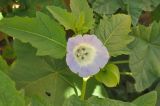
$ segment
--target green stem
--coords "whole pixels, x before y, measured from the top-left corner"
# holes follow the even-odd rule
[[[81,100],[84,100],[86,91],[87,80],[90,78],[83,78],[83,83],[81,93]]]
[[[119,74],[123,75],[127,75],[131,76],[134,75],[130,72],[122,72]]]
[[[118,61],[113,61],[109,63],[116,64],[124,64],[129,63],[129,60],[122,60]]]

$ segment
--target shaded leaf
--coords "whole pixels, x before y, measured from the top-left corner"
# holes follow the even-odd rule
[[[65,101],[63,105],[64,106],[86,106],[86,103],[83,101],[79,99],[80,98],[76,96],[72,96],[68,99],[66,100]]]
[[[121,101],[117,100],[113,100],[108,98],[103,99],[96,97],[92,97],[85,101],[81,101],[78,97],[74,96],[71,97],[64,102],[63,106],[137,106],[131,103]]]
[[[53,72],[55,71],[51,69],[53,68],[49,65],[48,64],[42,57],[38,57],[35,55],[36,51],[36,49],[32,47],[28,44],[24,44],[17,40],[15,40],[14,43],[14,47],[17,57],[16,61],[12,64],[10,71],[10,75],[16,82],[20,88],[24,86],[23,85],[30,83],[30,81],[34,81],[39,79],[40,78]]]
[[[21,7],[24,6],[23,9],[24,7],[23,11],[19,11],[19,12],[15,14],[17,15],[23,15],[27,16],[25,15],[30,16],[36,16],[36,12],[39,11],[46,13],[48,13],[47,8],[46,10],[46,6],[50,5],[54,5],[59,6],[64,8],[65,6],[65,4],[63,0],[18,0],[20,1],[17,1],[21,3]]]
[[[160,19],[160,14],[159,13],[160,9],[160,5],[158,6],[157,7],[152,13],[152,16],[153,20],[159,21]]]
[[[159,106],[160,104],[160,83],[159,83],[156,88],[157,94],[157,101],[156,106]]]
[[[93,3],[93,7],[94,11],[95,11],[100,14],[112,14],[116,12],[121,6],[121,2],[122,4],[121,0],[95,0]]]
[[[142,10],[142,6],[141,2],[137,0],[138,1],[128,0],[122,0],[125,2],[123,3],[127,5],[127,9],[128,13],[131,17],[132,21],[132,24],[135,26],[137,23],[141,14]]]
[[[143,5],[142,9],[145,11],[151,11],[155,9],[160,3],[160,1],[158,0],[146,0],[148,1],[144,0],[140,0],[142,5]],[[139,0],[135,0],[137,1]]]
[[[133,104],[128,102],[118,101],[120,100],[115,100],[107,98],[103,99],[95,97],[91,97],[87,102],[90,104],[86,106],[94,106],[92,105],[99,106],[137,106]]]
[[[131,52],[130,54],[129,65],[133,74],[134,79],[135,77],[136,82],[135,86],[138,91],[141,91],[149,87],[160,75],[160,63],[159,59],[160,55],[159,56],[160,44],[160,35],[159,37],[160,31],[160,24],[158,23],[154,23],[148,27],[142,26],[140,25],[133,29],[132,34],[135,38],[134,43],[133,41],[130,45]]]
[[[153,92],[150,92],[139,97],[135,100],[132,102],[137,105],[135,106],[155,106],[156,104],[157,99],[157,95],[156,91],[151,91]]]
[[[30,46],[32,45],[22,43],[19,41],[15,41],[15,45],[14,47],[17,54],[17,59],[11,68],[10,75],[16,82],[18,88],[22,88],[25,90],[25,94],[27,97],[38,96],[40,100],[44,101],[42,102],[50,106],[61,106],[61,105],[66,97],[67,98],[68,96],[66,92],[69,90],[71,94],[75,94],[75,89],[73,83],[67,78],[69,77],[73,78],[74,76],[66,67],[64,60],[58,60],[47,57],[43,57],[37,56],[35,55],[36,51],[36,49],[32,47]],[[68,75],[68,77],[65,76]]]
[[[0,5],[0,10],[4,7],[5,7],[10,4],[8,3],[11,3],[11,0],[1,0]]]
[[[30,105],[33,106],[50,106],[46,104],[46,102],[45,104],[43,100],[40,100],[42,99],[37,96],[33,96],[31,99],[31,101]]]
[[[140,16],[142,11],[144,10],[145,11],[153,11],[160,3],[160,1],[158,0],[133,0],[135,1],[131,0],[123,0],[124,4],[128,5],[127,6],[127,10],[128,12],[131,16],[132,20],[132,24],[135,25],[136,25]]]

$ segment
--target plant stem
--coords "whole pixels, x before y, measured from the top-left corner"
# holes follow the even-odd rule
[[[134,75],[130,72],[122,72],[119,74],[123,75],[127,75],[131,76]]]
[[[129,60],[122,60],[118,61],[113,61],[109,63],[116,64],[124,64],[129,63]]]
[[[83,83],[81,93],[81,100],[84,100],[86,91],[87,79],[88,81],[89,77],[87,78],[83,78]]]

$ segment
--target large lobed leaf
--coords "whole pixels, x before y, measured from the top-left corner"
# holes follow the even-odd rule
[[[9,73],[12,78],[13,79],[15,80],[19,88],[23,87],[23,85],[30,83],[32,81],[38,80],[40,78],[53,72],[55,71],[51,69],[53,68],[49,65],[48,64],[42,57],[39,57],[35,56],[36,50],[36,49],[32,47],[28,44],[24,44],[17,40],[15,40],[14,45],[14,47],[17,57],[15,61],[12,65],[10,69],[10,73]]]
[[[155,91],[151,91],[153,92],[150,92],[137,98],[137,99],[132,102],[125,102],[117,100],[115,100],[107,98],[100,98],[93,96],[87,100],[83,101],[79,99],[80,98],[76,96],[72,96],[68,99],[66,99],[63,105],[64,106],[155,106],[157,98],[157,93]]]
[[[72,82],[71,82],[74,76],[66,67],[65,61],[61,60],[52,59],[51,57],[43,57],[37,56],[35,55],[36,51],[35,47],[34,49],[30,44],[21,43],[20,41],[16,40],[15,39],[14,45],[15,51],[17,54],[17,58],[13,65],[12,64],[11,69],[9,75],[10,75],[12,79],[16,81],[17,87],[25,90],[25,95],[29,97],[30,98],[34,99],[33,96],[35,96],[39,98],[37,101],[37,103],[39,99],[43,102],[39,104],[47,104],[50,106],[61,106],[61,105],[66,97],[68,97],[70,94],[65,93],[68,91],[70,92],[68,93],[75,94],[75,89]],[[33,99],[31,103],[34,104],[33,101]],[[69,77],[71,80],[68,80]]]
[[[156,105],[157,97],[157,92],[156,91],[152,91],[139,97],[132,102],[138,106],[155,106]]]
[[[86,101],[81,101],[78,97],[74,96],[71,97],[64,102],[63,106],[137,106],[131,103],[125,102],[124,102],[116,100],[114,100],[107,98],[103,99],[96,97],[94,97],[94,96],[90,98]]]
[[[133,74],[134,79],[135,77],[136,82],[135,86],[138,91],[141,91],[149,87],[156,79],[160,77],[160,61],[159,56],[160,58],[160,35],[159,37],[160,31],[160,23],[153,23],[153,24],[148,27],[147,27],[140,25],[133,29],[132,34],[135,38],[134,42],[130,44],[131,51],[130,56],[129,65]]]
[[[0,31],[1,31],[20,40],[24,42],[29,42],[33,46],[37,48],[37,55],[49,55],[55,58],[60,58],[64,57],[66,49],[65,50],[66,46],[65,33],[62,27],[48,16],[42,13],[38,12],[37,13],[37,17],[35,18],[22,17],[4,18],[0,23]]]
[[[96,29],[95,27],[95,33],[98,37],[103,43],[107,48],[109,50],[109,54],[112,56],[116,56],[122,54],[126,54],[126,51],[125,53],[124,48],[127,48],[127,44],[131,42],[132,39],[131,38],[128,34],[130,32],[131,20],[130,16],[122,14],[116,14],[118,15],[114,15],[110,18],[111,17],[103,17],[103,18],[100,22],[100,23]]]

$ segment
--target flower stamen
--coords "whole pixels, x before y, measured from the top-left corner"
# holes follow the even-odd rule
[[[75,56],[75,58],[79,64],[83,66],[86,65],[90,63],[94,60],[95,54],[95,50],[91,45],[85,44],[81,44],[76,47],[75,48],[73,51],[73,53]]]

